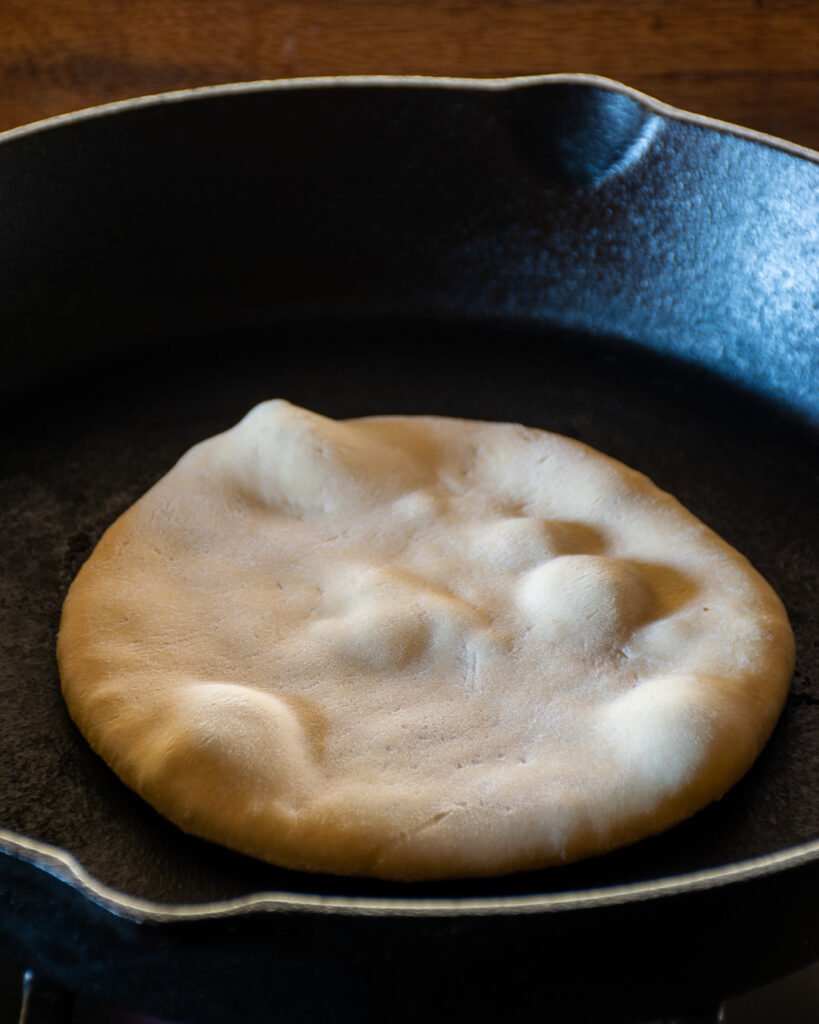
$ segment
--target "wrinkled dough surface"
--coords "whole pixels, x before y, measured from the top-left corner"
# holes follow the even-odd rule
[[[235,428],[197,446],[109,529],[69,589],[57,647],[65,699],[81,731],[124,780],[166,816],[190,832],[290,868],[406,879],[494,874],[554,864],[604,851],[668,827],[720,796],[750,767],[781,711],[792,669],[793,638],[780,600],[746,560],[645,477],[575,441],[515,425],[423,417],[387,417],[335,422],[277,399],[254,408]]]

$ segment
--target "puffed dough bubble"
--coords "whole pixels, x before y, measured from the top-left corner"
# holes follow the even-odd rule
[[[199,444],[107,530],[67,594],[57,643],[64,698],[80,730],[120,777],[171,821],[191,833],[287,868],[407,880],[488,875],[538,868],[599,854],[669,827],[723,795],[749,768],[777,721],[793,669],[793,638],[784,609],[772,589],[740,555],[647,478],[579,442],[520,425],[425,417],[386,416],[336,422],[278,399],[255,407],[235,428]]]
[[[604,655],[617,650],[639,624],[650,617],[655,603],[649,582],[625,562],[614,558],[584,555],[558,557],[535,568],[521,579],[519,600],[522,610],[529,616],[533,627],[555,644],[578,647],[586,653]]]

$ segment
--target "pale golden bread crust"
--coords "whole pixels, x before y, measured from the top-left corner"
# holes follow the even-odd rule
[[[295,869],[407,879],[499,874],[587,857],[665,829],[722,795],[751,765],[773,728],[786,694],[793,666],[793,638],[781,601],[747,561],[647,478],[575,441],[519,426],[437,418],[388,417],[335,422],[275,400],[257,407],[234,429],[200,444],[108,530],[70,588],[57,644],[63,691],[72,716],[92,746],[132,788],[182,829],[266,860]]]

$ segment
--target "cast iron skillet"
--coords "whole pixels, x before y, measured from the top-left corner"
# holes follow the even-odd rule
[[[337,1019],[346,1013],[414,1020],[468,1012],[632,1015],[681,1011],[819,957],[819,688],[816,671],[819,172],[815,153],[676,111],[613,83],[580,75],[502,82],[360,79],[229,86],[131,101],[15,130],[0,138],[1,581],[2,794],[0,873],[0,955],[37,968],[60,984],[161,1015],[218,1021]],[[757,765],[726,798],[668,834],[582,865],[480,882],[400,886],[279,871],[184,836],[132,795],[89,750],[63,711],[52,650],[64,590],[106,525],[196,441],[232,424],[255,402],[278,394],[331,415],[436,413],[527,422],[581,438],[649,474],[750,557],[783,596],[800,645],[797,673],[783,719]]]

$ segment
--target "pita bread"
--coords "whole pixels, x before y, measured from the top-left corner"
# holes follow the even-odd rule
[[[335,422],[278,400],[257,406],[234,428],[197,446],[107,531],[66,596],[58,645],[63,692],[72,716],[90,743],[127,784],[183,830],[289,868],[400,879],[490,875],[551,865],[597,854],[667,828],[719,797],[746,772],[768,737],[783,705],[793,666],[793,637],[780,599],[747,561],[646,477],[580,443],[523,426],[430,417],[384,417]]]

